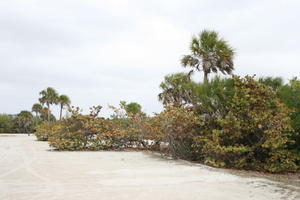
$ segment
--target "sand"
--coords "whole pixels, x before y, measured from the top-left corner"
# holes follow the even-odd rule
[[[62,152],[52,151],[46,142],[37,142],[34,136],[22,135],[0,135],[0,200],[115,200],[153,200],[165,200],[169,199],[176,200],[259,200],[300,199],[299,189],[294,186],[285,185],[262,178],[247,177],[235,175],[224,170],[211,168],[204,165],[190,163],[185,161],[165,159],[152,153],[142,152]]]

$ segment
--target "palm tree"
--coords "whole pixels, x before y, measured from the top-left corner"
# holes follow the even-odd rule
[[[193,103],[194,98],[193,91],[196,86],[196,83],[191,80],[189,75],[184,73],[176,73],[174,74],[168,75],[164,77],[164,81],[160,84],[160,89],[163,91],[158,95],[159,101],[161,101],[165,105],[171,104],[177,107],[179,107],[188,104]]]
[[[28,133],[29,136],[30,134],[28,128],[33,122],[33,117],[31,112],[27,111],[22,111],[17,115],[16,120],[16,122],[19,126],[22,132]]]
[[[55,116],[51,113],[51,109],[50,111],[47,107],[43,107],[40,115],[40,118],[45,121],[46,120],[48,120],[48,112],[50,112],[50,121],[55,121]]]
[[[199,35],[199,37],[193,36],[190,46],[191,54],[189,55],[185,55],[181,60],[181,64],[185,67],[189,66],[196,69],[198,71],[204,71],[204,83],[208,83],[208,73],[220,71],[224,74],[231,74],[234,69],[233,64],[234,51],[232,47],[230,47],[226,41],[218,37],[218,33],[214,31],[203,30]],[[190,73],[194,72],[192,69]]]
[[[58,101],[58,102],[60,105],[60,121],[62,117],[62,111],[65,106],[69,107],[71,102],[69,97],[66,95],[60,95]]]
[[[48,114],[48,121],[50,121],[50,105],[57,104],[58,102],[58,97],[59,99],[58,93],[55,91],[56,90],[50,87],[46,88],[48,89],[43,90],[40,92],[41,98],[39,98],[39,100],[42,105],[46,104],[46,105],[48,109],[47,116]]]
[[[35,112],[36,113],[36,117],[38,117],[38,113],[39,115],[41,113],[43,108],[41,104],[37,103],[35,103],[32,107],[32,112]]]

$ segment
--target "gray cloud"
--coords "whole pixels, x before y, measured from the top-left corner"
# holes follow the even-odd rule
[[[285,1],[281,0],[247,1],[188,0],[183,2],[179,0],[157,0],[153,1],[123,0],[104,1],[94,0],[54,0],[50,1],[38,0],[12,0],[0,2],[0,76],[0,112],[16,113],[23,109],[30,109],[32,104],[37,101],[39,91],[49,86],[56,88],[61,93],[69,94],[75,105],[80,105],[86,112],[89,106],[100,104],[105,106],[109,104],[117,105],[120,100],[140,102],[147,113],[158,112],[162,108],[161,104],[157,101],[158,87],[164,75],[175,72],[184,71],[179,62],[181,56],[189,52],[188,48],[191,36],[206,28],[218,31],[237,51],[235,62],[236,69],[235,73],[240,75],[253,74],[260,76],[282,76],[286,79],[299,75],[298,58],[300,52],[298,36],[300,32],[298,17],[300,4],[297,0]],[[200,80],[201,74],[197,73],[195,79]],[[107,108],[103,115],[109,115]]]

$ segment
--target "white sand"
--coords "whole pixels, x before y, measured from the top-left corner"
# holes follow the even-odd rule
[[[250,199],[257,200],[298,199],[300,194],[287,188],[280,188],[277,183],[263,179],[247,178],[229,174],[221,169],[214,169],[201,165],[194,165],[187,162],[162,159],[150,153],[136,152],[56,152],[50,151],[47,142],[36,142],[34,136],[20,135],[14,135],[8,136],[0,135],[0,200],[99,200],[113,199],[120,200],[153,200],[180,200],[246,200]]]

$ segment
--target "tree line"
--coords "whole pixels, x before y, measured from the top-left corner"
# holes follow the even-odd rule
[[[60,113],[59,118],[60,120],[62,118],[62,114],[64,109],[68,109],[70,107],[71,101],[68,96],[63,94],[59,95],[54,88],[49,87],[39,93],[40,97],[38,103],[33,104],[31,111],[23,110],[19,113],[15,115],[7,114],[0,114],[0,133],[29,133],[34,132],[36,126],[46,121],[50,122],[56,121],[55,117],[52,113],[50,106],[54,105],[58,105],[60,109]]]
[[[300,164],[300,135],[300,82],[296,77],[285,85],[282,79],[269,77],[257,79],[253,76],[240,77],[233,74],[235,50],[214,31],[205,30],[192,38],[190,46],[191,53],[182,57],[181,62],[182,66],[191,68],[189,73],[176,73],[165,76],[163,81],[160,85],[161,93],[157,96],[164,106],[164,110],[151,117],[141,112],[141,107],[136,103],[130,105],[125,102],[120,102],[120,107],[112,107],[114,114],[108,119],[99,116],[102,106],[93,106],[89,115],[82,114],[79,108],[70,109],[71,115],[54,123],[47,121],[39,125],[35,134],[39,140],[47,140],[52,148],[59,150],[111,150],[133,148],[160,151],[173,157],[201,162],[216,167],[226,167],[273,172],[298,171]],[[201,71],[203,75],[203,82],[194,82],[191,76],[196,71]],[[209,80],[209,74],[217,72],[232,76],[225,78],[215,77]],[[50,99],[48,106],[52,104]]]

